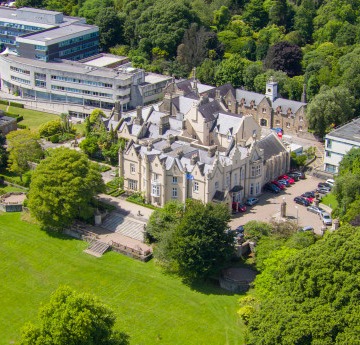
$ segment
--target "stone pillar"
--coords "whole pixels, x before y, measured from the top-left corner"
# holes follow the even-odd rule
[[[286,203],[284,199],[283,200],[282,204],[281,202],[280,216],[281,218],[285,218],[286,216]]]
[[[334,219],[332,224],[332,228],[330,229],[334,230],[337,230],[339,228],[340,224],[338,219]]]
[[[324,224],[321,228],[321,235],[324,235],[326,230],[327,230],[327,228]]]
[[[314,205],[315,207],[319,207],[319,200],[318,199],[314,199]]]

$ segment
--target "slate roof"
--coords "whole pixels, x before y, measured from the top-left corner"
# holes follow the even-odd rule
[[[335,129],[326,136],[329,137],[335,137],[352,141],[360,143],[360,117],[355,119],[354,119],[350,122],[340,127]]]
[[[223,113],[219,113],[215,123],[212,130],[216,129],[220,134],[227,135],[228,133],[232,134],[237,132],[242,122],[243,122],[242,115],[227,113],[221,112]]]
[[[248,106],[250,106],[251,101],[255,100],[255,106],[257,106],[265,97],[265,95],[263,94],[258,93],[250,91],[248,91],[240,89],[236,89],[236,100],[241,101],[244,97],[245,101],[245,105]]]
[[[257,142],[256,143],[257,147],[264,150],[264,160],[268,160],[269,159],[273,156],[280,154],[282,152],[286,152],[286,149],[276,136],[274,133],[270,133],[265,137]]]
[[[294,115],[301,107],[308,105],[307,104],[307,103],[291,100],[280,98],[276,98],[278,99],[275,99],[272,106],[275,111],[277,107],[281,106],[282,113],[287,114],[289,107]]]
[[[173,104],[180,113],[185,114],[191,109],[194,103],[197,104],[199,103],[199,97],[179,96],[178,97],[174,97],[172,100]]]
[[[214,101],[209,102],[199,106],[198,109],[205,119],[205,122],[211,121],[215,120],[215,114],[220,112],[224,110],[223,109],[219,103],[219,102],[214,100]]]
[[[216,90],[220,90],[220,96],[223,97],[231,90],[232,93],[235,97],[235,90],[233,86],[229,83],[222,85],[218,87],[216,87],[206,92],[208,94],[209,98],[213,98],[214,99],[216,95]]]

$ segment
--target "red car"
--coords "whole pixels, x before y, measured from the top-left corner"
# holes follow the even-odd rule
[[[300,196],[306,199],[311,203],[313,202],[315,198],[314,198],[312,193],[311,192],[308,192],[304,193]]]
[[[238,203],[238,211],[241,212],[246,212],[246,206],[243,204]]]
[[[288,181],[290,184],[294,184],[295,182],[295,180],[287,175],[282,175],[278,177],[278,180],[284,179]]]
[[[271,181],[272,185],[273,184],[282,190],[286,188],[285,186],[277,181]]]

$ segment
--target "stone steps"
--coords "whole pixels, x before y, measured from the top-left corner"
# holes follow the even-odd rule
[[[142,222],[133,220],[118,213],[113,212],[107,217],[101,226],[107,230],[112,231],[139,241],[144,242],[144,227],[146,224]]]
[[[95,240],[93,240],[90,244],[89,246],[84,252],[97,257],[100,257],[108,250],[110,246],[107,244],[106,243]]]

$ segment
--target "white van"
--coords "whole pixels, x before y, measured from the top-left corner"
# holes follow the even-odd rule
[[[330,187],[333,187],[335,183],[334,179],[327,179],[326,182],[327,183],[330,185],[332,186]]]

